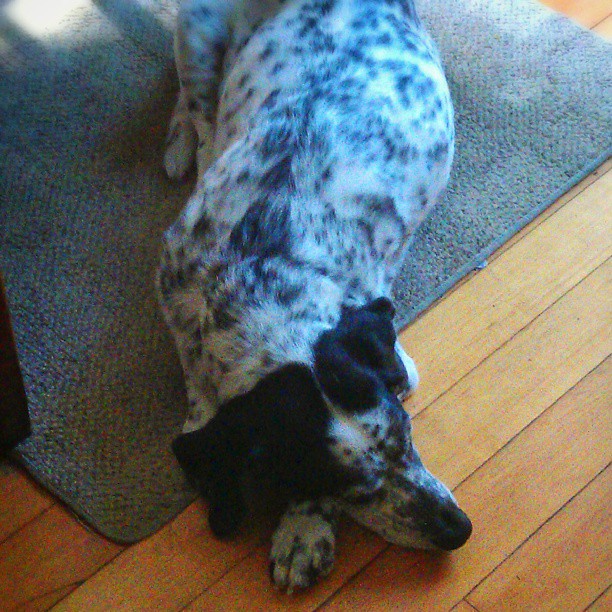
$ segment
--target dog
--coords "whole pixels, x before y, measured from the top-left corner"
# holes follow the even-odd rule
[[[170,178],[183,178],[197,165],[197,186],[180,216],[165,234],[157,285],[164,316],[175,339],[185,377],[189,409],[183,432],[172,446],[182,468],[208,500],[211,531],[224,538],[237,532],[246,511],[240,483],[245,471],[256,465],[286,492],[291,500],[272,539],[271,562],[273,582],[290,590],[306,587],[332,570],[339,512],[344,511],[398,545],[451,550],[466,543],[472,525],[447,488],[425,469],[412,442],[410,420],[399,400],[419,382],[415,366],[398,342],[393,323],[392,284],[411,241],[448,181],[454,150],[453,108],[437,50],[422,26],[411,0],[188,0],[179,9],[174,53],[181,87],[169,129],[164,164]]]

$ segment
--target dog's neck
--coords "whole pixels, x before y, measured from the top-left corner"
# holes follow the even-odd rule
[[[360,266],[353,265],[351,244],[360,244],[359,224],[335,214],[329,216],[319,236],[307,217],[324,214],[324,205],[313,197],[288,192],[261,207],[253,206],[233,226],[224,215],[225,208],[220,204],[214,215],[207,210],[214,210],[212,195],[197,191],[176,225],[166,235],[168,269],[178,269],[173,282],[181,288],[175,298],[169,320],[178,319],[176,325],[187,329],[186,344],[181,353],[196,356],[186,367],[191,383],[197,386],[196,393],[212,409],[237,396],[248,392],[264,377],[290,363],[300,363],[312,368],[314,345],[322,333],[336,326],[344,306],[358,307],[387,293],[384,267],[364,248],[360,254]],[[358,231],[354,238],[328,244],[342,236],[353,236],[352,230]],[[338,258],[329,258],[330,249],[338,254]]]
[[[266,375],[290,363],[299,363],[313,367],[313,347],[320,334],[334,327],[339,320],[343,304],[344,292],[333,280],[297,262],[281,257],[273,257],[262,263],[253,258],[228,264],[215,291],[210,297],[206,309],[209,325],[205,325],[207,332],[203,342],[204,350],[210,355],[204,355],[203,362],[213,364],[212,368],[202,375],[208,376],[215,391],[217,405],[249,391]]]

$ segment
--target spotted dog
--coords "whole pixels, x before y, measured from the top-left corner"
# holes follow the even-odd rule
[[[464,544],[472,527],[447,488],[425,469],[412,443],[410,421],[398,398],[418,382],[414,365],[397,341],[389,292],[410,241],[447,182],[454,150],[453,108],[436,49],[420,23],[411,0],[191,0],[181,4],[174,46],[181,89],[169,129],[165,166],[170,177],[183,178],[195,163],[198,183],[183,212],[166,233],[158,280],[159,297],[183,364],[190,414],[173,448],[182,466],[209,501],[209,522],[214,533],[225,537],[237,531],[245,512],[240,484],[245,472],[256,466],[290,494],[292,500],[273,537],[271,556],[273,581],[289,589],[307,586],[333,568],[337,515],[342,509],[389,540],[403,545],[452,549]]]

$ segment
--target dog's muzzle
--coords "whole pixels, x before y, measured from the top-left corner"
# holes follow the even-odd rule
[[[412,548],[439,549],[448,551],[456,549],[464,545],[472,534],[472,523],[464,511],[460,509],[450,490],[423,466],[416,451],[413,447],[411,461],[407,466],[397,464],[389,469],[383,479],[382,486],[369,498],[360,500],[346,499],[342,502],[342,507],[354,520],[377,533],[393,544]]]

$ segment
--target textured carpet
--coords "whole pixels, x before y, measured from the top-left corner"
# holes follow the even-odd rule
[[[189,185],[172,185],[161,172],[163,138],[174,97],[171,32],[175,3],[168,0],[66,0],[50,3],[14,0],[1,3],[0,34],[0,265],[5,277],[30,405],[34,434],[17,449],[19,458],[34,476],[103,533],[118,541],[131,542],[150,534],[179,512],[194,497],[169,451],[170,442],[182,425],[185,400],[178,361],[154,299],[153,280],[161,232],[177,214],[189,193]],[[529,1],[422,0],[419,7],[442,51],[456,107],[457,154],[452,183],[441,205],[420,233],[396,290],[401,321],[404,325],[515,232],[607,157],[612,143],[610,47],[587,31]]]

